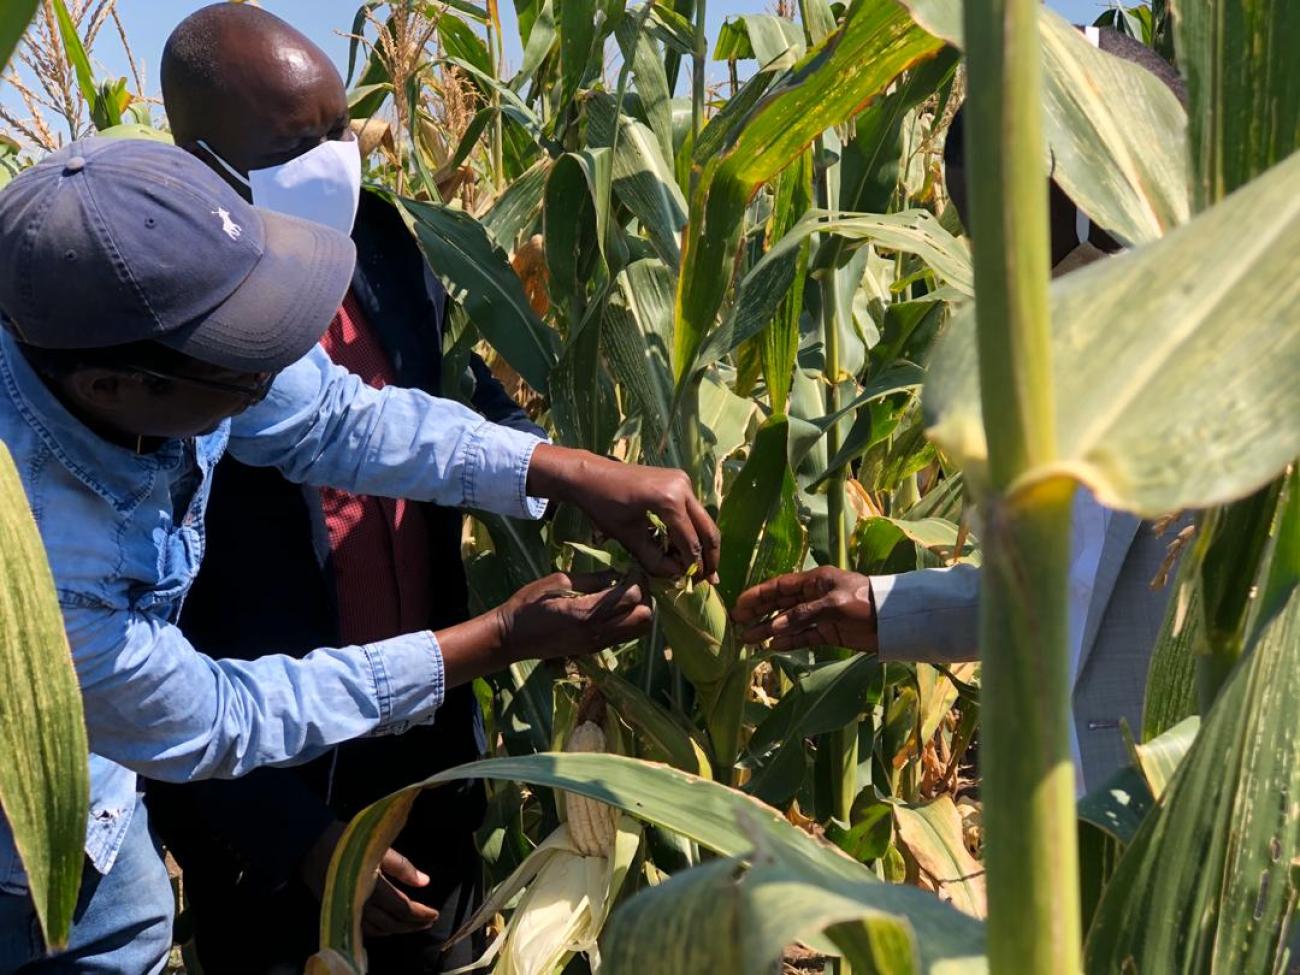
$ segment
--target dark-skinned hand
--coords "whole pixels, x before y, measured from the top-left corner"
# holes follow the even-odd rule
[[[642,585],[612,572],[587,574],[554,573],[524,587],[494,611],[501,649],[509,660],[542,659],[587,654],[634,639],[648,629],[652,616],[648,593]]]
[[[651,575],[676,578],[686,574],[692,566],[698,566],[698,577],[715,581],[720,551],[720,532],[695,495],[689,477],[679,470],[627,464],[585,452],[543,444],[535,449],[528,476],[529,493],[576,504],[604,534],[619,541]],[[662,533],[646,515],[653,514],[663,525]]]
[[[431,927],[439,915],[438,911],[409,897],[396,884],[412,888],[428,886],[429,877],[413,865],[405,856],[390,848],[381,859],[375,887],[363,908],[362,929],[365,936],[384,936],[417,932]],[[301,878],[318,900],[323,899],[329,863],[334,850],[346,827],[344,823],[335,823],[324,832],[305,857],[300,869]]]
[[[743,628],[742,639],[747,643],[756,644],[771,640],[770,647],[778,651],[827,645],[863,651],[876,651],[878,644],[875,607],[869,578],[858,573],[827,566],[805,572],[782,575],[750,588],[739,597],[732,613],[733,620]]]

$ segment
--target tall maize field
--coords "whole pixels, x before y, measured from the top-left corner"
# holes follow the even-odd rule
[[[1153,78],[1102,52],[1036,0],[806,0],[727,20],[718,37],[705,37],[706,0],[515,0],[523,63],[506,71],[497,1],[363,3],[351,25],[350,100],[372,187],[393,197],[454,302],[443,387],[464,397],[469,353],[477,349],[557,443],[687,472],[722,530],[720,582],[656,583],[656,624],[646,639],[562,666],[523,663],[476,685],[492,754],[381,800],[354,819],[332,863],[313,972],[364,972],[359,918],[379,861],[418,792],[461,777],[488,780],[491,804],[479,841],[493,886],[476,919],[498,932],[485,963],[499,973],[833,971],[843,973],[1264,973],[1290,970],[1300,854],[1300,473],[1300,156],[1300,16],[1282,0],[1159,0],[1102,18],[1174,58],[1191,91],[1186,110]],[[1064,595],[1070,495],[1082,483],[1107,505],[1151,518],[1196,509],[1198,527],[1180,563],[1128,768],[1078,803],[1070,761]],[[894,664],[834,647],[790,653],[743,645],[727,614],[744,588],[778,574],[820,564],[888,574],[964,562],[985,566],[979,665]],[[65,936],[76,896],[86,772],[36,760],[0,772],[5,810],[45,805],[56,818],[12,816],[50,940]],[[631,568],[573,509],[533,525],[474,513],[462,546],[477,610],[556,569]],[[0,621],[0,680],[29,693],[0,696],[4,741],[85,750],[79,715],[23,702],[76,693],[58,628],[39,637],[55,651],[32,663],[35,630]],[[55,12],[77,124],[124,137],[165,137],[165,122],[122,83],[100,83],[63,0],[27,0],[0,13],[1,56],[17,44],[32,12]],[[1045,180],[1048,170],[1082,209],[1129,245],[1123,254],[1049,280]],[[963,227],[946,193],[941,151],[953,113],[964,100],[969,130],[974,226]],[[47,581],[0,558],[8,593],[52,607]],[[2,476],[4,532],[33,535],[20,495]],[[0,178],[30,157],[32,139],[0,150]],[[728,81],[707,86],[710,61],[726,63]]]

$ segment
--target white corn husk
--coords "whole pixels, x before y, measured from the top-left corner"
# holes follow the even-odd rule
[[[632,863],[640,841],[640,824],[608,805],[567,791],[562,802],[566,820],[490,895],[472,918],[451,938],[451,944],[478,929],[516,900],[505,930],[478,960],[447,975],[493,966],[493,975],[555,975],[575,952],[585,952],[593,972],[599,970],[598,937]],[[606,736],[600,725],[589,721],[579,724],[570,735],[566,751],[605,752]]]

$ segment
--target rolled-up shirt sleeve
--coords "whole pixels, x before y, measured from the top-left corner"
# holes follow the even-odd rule
[[[545,512],[545,500],[528,497],[526,486],[529,465],[539,437],[492,423],[461,404],[415,390],[389,386],[378,391],[330,360],[324,350],[318,347],[278,375],[267,399],[232,420],[229,453],[248,465],[276,467],[292,482],[333,487],[353,493],[427,501],[450,507],[474,507],[513,517],[539,518]]]
[[[234,777],[260,766],[290,764],[308,760],[339,743],[360,736],[389,732],[431,719],[445,697],[444,670],[440,649],[432,632],[415,633],[359,647],[316,650],[301,659],[271,654],[252,660],[215,660],[199,653],[173,624],[134,612],[64,606],[65,622],[82,691],[91,750],[140,774],[164,781]]]

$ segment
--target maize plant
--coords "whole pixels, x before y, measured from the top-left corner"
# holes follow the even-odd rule
[[[707,89],[703,1],[517,0],[523,64],[507,73],[497,8],[460,0],[445,7],[407,2],[362,6],[347,79],[369,178],[395,194],[417,242],[455,300],[442,388],[464,391],[468,353],[476,348],[559,443],[687,471],[723,532],[719,580],[655,581],[656,623],[649,637],[561,668],[523,663],[479,685],[492,755],[396,793],[357,815],[334,856],[313,972],[363,972],[359,919],[379,854],[395,836],[417,791],[464,777],[491,782],[489,816],[479,836],[493,891],[466,931],[491,921],[497,935],[482,964],[501,972],[764,972],[796,943],[839,971],[1246,972],[1282,970],[1293,911],[1300,824],[1284,797],[1300,793],[1300,727],[1289,717],[1300,688],[1300,369],[1298,92],[1300,18],[1281,2],[1158,4],[1148,32],[1139,13],[1108,15],[1177,59],[1192,93],[1187,111],[1030,0],[812,0],[728,19],[713,51],[730,84]],[[1149,517],[1204,508],[1158,644],[1132,764],[1076,805],[1066,738],[1065,517],[1078,483],[1111,507]],[[824,564],[886,574],[965,561],[985,566],[982,662],[960,669],[890,663],[835,647],[783,653],[741,645],[727,614],[742,590],[779,573]],[[562,508],[540,526],[476,515],[463,545],[475,602],[484,610],[544,573],[628,564],[576,512]],[[1042,199],[1045,163],[1080,209],[1132,247],[1048,284]],[[75,899],[76,842],[33,817],[11,816],[53,939]],[[961,98],[985,139],[972,143],[974,255],[946,194],[939,150]],[[46,706],[0,713],[5,741],[70,741],[35,727]],[[9,683],[40,691],[72,685],[54,671]],[[47,775],[31,787],[66,798],[84,784]],[[17,38],[26,9],[0,14],[0,39]],[[58,869],[30,870],[47,847]],[[6,809],[16,787],[0,770]]]
[[[429,781],[479,774],[499,781],[485,843],[510,868],[555,824],[542,793],[523,795],[520,781],[593,795],[651,824],[600,954],[617,971],[760,971],[796,940],[857,966],[973,969],[1045,971],[1079,967],[1083,941],[1075,917],[1091,922],[1088,958],[1098,971],[1143,939],[1150,970],[1200,970],[1183,937],[1145,939],[1154,914],[1109,877],[1117,861],[1163,898],[1197,897],[1155,869],[1154,849],[1196,826],[1164,824],[1172,782],[1140,759],[1121,784],[1082,802],[1083,884],[1073,863],[1075,812],[1064,736],[1065,676],[1054,646],[1063,626],[1064,511],[1076,478],[1113,506],[1152,515],[1237,497],[1277,474],[1298,450],[1292,424],[1265,432],[1245,417],[1280,409],[1281,386],[1243,361],[1269,396],[1237,397],[1230,415],[1254,431],[1248,465],[1221,455],[1215,480],[1187,475],[1190,457],[1126,462],[1141,446],[1195,428],[1196,443],[1239,446],[1208,396],[1192,410],[1180,386],[1129,379],[1099,343],[1125,322],[1181,321],[1188,337],[1207,316],[1158,298],[1174,267],[1225,267],[1209,240],[1286,186],[1285,174],[1211,223],[1192,219],[1180,111],[1157,118],[1104,95],[1116,68],[1039,6],[931,0],[859,0],[841,11],[808,1],[796,22],[761,14],[730,20],[714,56],[757,67],[713,102],[698,86],[706,46],[679,7],[627,6],[525,28],[526,64],[510,79],[479,53],[448,49],[441,65],[473,79],[482,106],[454,153],[439,155],[412,130],[408,186],[450,165],[476,168],[488,194],[441,205],[431,189],[404,205],[431,264],[464,299],[456,350],[484,341],[562,443],[685,469],[716,513],[724,538],[719,582],[654,583],[658,617],[652,637],[558,673],[523,666],[484,688],[501,757]],[[890,665],[836,651],[777,655],[738,645],[725,611],[746,586],[792,568],[827,562],[878,573],[980,558],[1032,571],[991,577],[983,672]],[[621,563],[570,511],[540,530],[480,517],[465,552],[483,606],[554,565],[582,569]],[[966,50],[971,110],[991,132],[1013,114],[1016,144],[980,146],[984,263],[974,267],[944,194],[936,152],[956,100],[954,66]],[[1133,254],[1063,278],[1048,295],[1041,212],[1020,202],[1040,193],[1044,144],[1072,198],[1138,247]],[[678,770],[631,766],[616,756],[539,755],[571,725],[578,685],[599,687],[626,752]],[[1169,721],[1134,754],[1187,755],[1188,777],[1242,713],[1217,711],[1195,732]],[[986,840],[981,864],[963,844],[964,755],[983,718],[981,811],[964,797]],[[1292,651],[1285,625],[1240,613],[1236,641],[1265,669]],[[810,824],[849,857],[823,858],[754,811],[754,798]],[[1294,770],[1288,751],[1265,773],[1247,773],[1215,794],[1233,805]],[[980,916],[987,863],[989,932],[899,881],[911,879]],[[718,944],[715,909],[754,929],[753,945]],[[1252,578],[1262,579],[1283,523],[1265,524]],[[774,922],[762,907],[781,882],[801,891]],[[1194,384],[1191,359],[1152,349],[1182,382]],[[1287,908],[1252,937],[1276,951]],[[1239,668],[1231,679],[1238,703],[1263,688]],[[691,98],[671,97],[684,60],[692,65]],[[348,956],[356,942],[327,926],[326,944]],[[1252,318],[1278,335],[1280,304]],[[1174,678],[1153,678],[1152,696],[1164,697]],[[1120,815],[1119,795],[1148,797]],[[1026,722],[1026,698],[1050,717]],[[1178,426],[1153,437],[1151,416]],[[1110,426],[1087,428],[1081,418],[1104,415]],[[974,343],[975,288],[983,338]],[[1195,117],[1224,110],[1201,99]],[[1123,412],[1101,409],[1103,388]],[[685,808],[664,806],[674,788]],[[1168,670],[1185,675],[1186,652]]]

